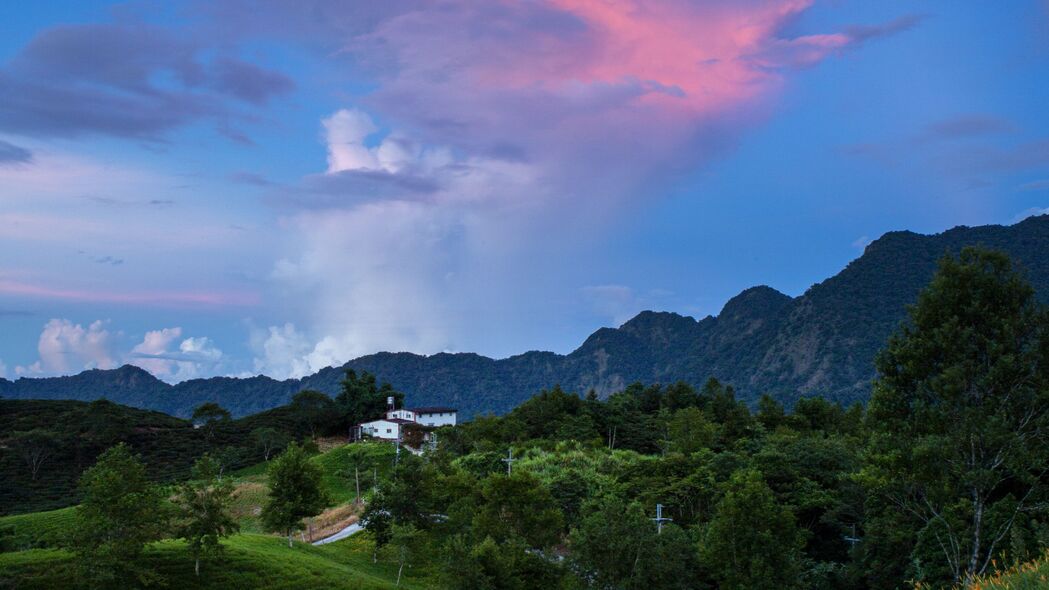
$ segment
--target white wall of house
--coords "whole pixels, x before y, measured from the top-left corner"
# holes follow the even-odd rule
[[[380,419],[370,422],[360,424],[361,434],[385,440],[397,440],[400,436],[400,423]]]
[[[457,412],[436,412],[434,413],[418,413],[415,419],[419,424],[430,427],[451,426],[456,425],[457,416]]]
[[[396,410],[388,411],[386,414],[386,418],[391,419],[391,418],[402,419],[411,421],[415,421],[416,417],[415,413],[410,410],[406,409],[398,409]]]

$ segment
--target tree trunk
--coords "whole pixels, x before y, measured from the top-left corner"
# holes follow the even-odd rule
[[[293,532],[289,528],[287,536],[288,542],[288,547],[291,548],[293,547]]]
[[[404,564],[402,560],[399,566],[399,567],[396,581],[395,586],[399,587],[402,572]]]
[[[200,574],[200,559],[198,556],[195,560],[195,574],[198,578]]]

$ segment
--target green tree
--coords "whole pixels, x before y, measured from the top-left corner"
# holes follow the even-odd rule
[[[270,427],[261,427],[253,430],[251,435],[258,449],[262,451],[264,459],[268,461],[274,451],[279,449],[287,444],[289,440],[285,434],[274,428]]]
[[[515,472],[509,477],[499,474],[490,476],[483,481],[480,492],[480,503],[473,518],[472,525],[476,538],[490,537],[500,543],[513,538],[520,538],[530,547],[539,549],[551,546],[559,539],[563,525],[563,517],[550,493],[535,476],[524,472]]]
[[[126,588],[151,581],[156,575],[142,567],[142,555],[145,545],[161,538],[167,523],[162,492],[147,479],[145,468],[126,445],[118,444],[102,454],[94,465],[82,474],[79,484],[83,502],[77,507],[74,529],[70,537],[70,548],[76,555],[81,572],[95,588]]]
[[[782,590],[798,587],[801,540],[791,510],[778,504],[760,472],[750,469],[736,471],[729,480],[725,494],[718,504],[714,516],[701,539],[700,550],[701,561],[723,590]]]
[[[231,420],[231,414],[225,409],[218,404],[213,402],[206,402],[196,407],[192,415],[193,422],[204,431],[206,439],[210,444],[213,437],[215,429],[221,423]]]
[[[268,530],[286,534],[289,547],[292,547],[292,536],[295,531],[300,529],[303,519],[317,515],[327,505],[328,499],[321,487],[322,474],[320,469],[308,460],[308,455],[299,444],[291,443],[284,452],[273,461],[268,470],[268,477],[270,489],[269,495],[270,501],[262,510],[262,521]]]
[[[377,386],[376,376],[364,371],[359,377],[353,369],[347,369],[345,378],[340,382],[341,390],[335,400],[342,417],[345,427],[352,428],[357,424],[382,417],[387,408],[387,398],[393,397],[395,407],[402,407],[404,399],[404,394],[396,391],[387,383]]]
[[[574,567],[592,588],[624,590],[685,589],[693,587],[695,568],[694,546],[683,529],[671,524],[665,525],[660,534],[639,503],[628,503],[617,497],[606,497],[588,502],[584,510],[586,514],[578,526],[570,534],[571,559]]]
[[[42,465],[54,455],[60,449],[60,441],[54,433],[41,429],[33,429],[28,431],[13,433],[7,444],[24,460],[30,473],[32,480],[36,480]]]
[[[411,524],[409,523],[401,525],[393,525],[389,544],[394,551],[398,564],[397,576],[395,585],[399,588],[403,570],[406,565],[410,567],[411,561],[420,549],[422,541],[422,533]]]
[[[311,437],[316,437],[318,428],[322,428],[334,420],[336,412],[336,404],[330,397],[322,392],[313,390],[302,390],[294,395],[290,404],[293,412],[298,420],[309,430]]]
[[[986,571],[1001,553],[1019,516],[1030,518],[1045,514],[1042,497],[1049,458],[1049,327],[1046,311],[1035,301],[1033,289],[1013,268],[1005,254],[966,247],[957,258],[944,257],[936,275],[910,311],[909,320],[892,338],[877,360],[878,375],[867,418],[873,432],[864,479],[893,506],[921,522],[914,559],[921,554],[927,564],[936,564],[955,582],[965,582]],[[937,577],[926,568],[925,578]]]
[[[669,441],[670,450],[677,451],[685,454],[689,454],[711,446],[717,438],[717,427],[708,420],[702,411],[695,407],[686,407],[675,412],[668,423]]]
[[[229,536],[239,530],[239,526],[229,512],[234,488],[232,479],[220,477],[220,466],[218,461],[205,454],[195,463],[191,480],[180,485],[175,499],[179,521],[177,532],[178,537],[186,540],[194,560],[194,571],[199,577],[201,560],[221,555],[223,547],[220,542],[222,538]]]

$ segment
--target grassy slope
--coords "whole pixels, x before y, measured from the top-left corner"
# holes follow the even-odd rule
[[[376,564],[372,564],[370,539],[360,537],[323,547],[315,547],[298,543],[290,550],[283,539],[264,535],[240,534],[225,541],[226,555],[223,562],[206,564],[199,579],[193,575],[193,564],[184,543],[179,541],[165,541],[154,545],[147,551],[147,565],[156,570],[171,588],[192,588],[229,590],[233,588],[255,588],[269,590],[300,588],[305,589],[383,589],[395,587],[397,564],[388,559],[382,559]],[[17,588],[38,589],[74,587],[71,582],[77,579],[70,552],[51,549],[36,549],[22,552],[0,554],[0,589],[17,580]],[[400,587],[409,589],[434,587],[423,568],[407,568]]]
[[[237,482],[237,494],[232,510],[240,523],[242,533],[226,541],[229,550],[225,566],[208,568],[213,575],[200,581],[193,579],[192,566],[183,543],[176,541],[159,542],[149,552],[150,563],[175,587],[182,588],[359,588],[364,589],[393,587],[392,581],[396,579],[396,565],[380,554],[379,563],[372,563],[372,542],[362,533],[338,543],[316,548],[298,543],[289,551],[283,539],[263,535],[257,514],[266,498],[266,463],[260,463],[231,473]],[[75,576],[71,555],[64,551],[47,548],[56,546],[74,520],[74,507],[50,511],[0,517],[0,531],[6,530],[11,548],[18,552],[0,554],[0,588],[7,588],[14,579],[18,588],[66,587]],[[352,475],[353,464],[351,447],[342,445],[310,459],[322,469],[324,483],[335,505],[351,502],[355,493]],[[361,467],[362,493],[371,488],[373,473],[383,476],[392,465],[394,448],[385,443],[360,443],[354,446],[362,456]],[[424,582],[425,570],[408,567],[401,587],[433,587]]]

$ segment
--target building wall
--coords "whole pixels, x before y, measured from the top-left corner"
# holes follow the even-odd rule
[[[456,425],[457,414],[454,412],[444,412],[432,414],[421,413],[416,417],[416,421],[421,425],[433,427]]]
[[[390,422],[386,420],[378,420],[366,423],[361,425],[361,434],[387,440],[395,440],[399,438],[400,434],[400,424],[394,422]]]
[[[395,418],[414,421],[416,420],[415,413],[409,410],[405,409],[399,409],[395,410],[386,412],[386,418]]]

